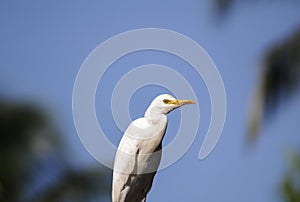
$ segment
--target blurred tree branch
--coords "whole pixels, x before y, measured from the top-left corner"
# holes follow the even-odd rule
[[[292,155],[292,157],[290,160],[290,166],[289,170],[286,175],[281,185],[282,192],[284,196],[286,202],[299,202],[300,200],[300,157],[298,153],[296,152],[295,151]]]
[[[285,40],[271,48],[266,54],[263,69],[260,83],[258,87],[253,101],[253,105],[251,109],[250,120],[250,133],[254,138],[258,133],[260,127],[260,123],[264,117],[270,116],[278,106],[280,101],[284,101],[292,95],[300,86],[300,28],[298,28],[293,34]]]
[[[298,27],[294,30],[291,30],[290,36],[284,40],[270,48],[266,53],[264,57],[264,62],[260,82],[255,93],[250,110],[249,119],[249,133],[252,140],[256,139],[261,125],[265,118],[269,118],[277,108],[280,101],[286,100],[299,89],[300,83],[300,27]],[[238,2],[237,0],[214,0],[218,13],[222,15],[228,12],[232,6]],[[251,1],[249,0],[243,0],[246,2],[262,3],[262,0]],[[293,3],[289,2],[281,0],[285,3]]]
[[[264,57],[264,62],[259,85],[257,87],[250,110],[249,119],[249,136],[251,140],[255,140],[259,132],[260,126],[265,119],[269,119],[278,107],[281,102],[289,99],[292,95],[296,93],[300,86],[300,28],[299,25],[296,29],[291,31],[291,35],[281,42],[276,44],[267,51]],[[285,201],[290,202],[300,202],[300,157],[299,152],[295,152],[289,164],[290,168],[289,172],[286,175],[281,183],[281,190]],[[217,9],[219,14],[223,15],[229,11],[233,4],[237,2],[237,0],[215,0]],[[258,0],[254,2],[263,2]],[[281,1],[286,3],[286,1]]]
[[[70,165],[63,154],[66,148],[61,141],[59,132],[55,129],[47,115],[39,108],[32,104],[0,100],[0,202],[51,202],[68,201],[81,202],[92,201],[104,195],[108,195],[110,191],[108,187],[110,175],[110,173],[99,166],[87,169],[77,169]]]
[[[223,14],[229,11],[230,7],[231,7],[235,0],[215,0],[215,3],[217,11],[219,14]]]
[[[280,2],[280,1],[284,3],[299,3],[299,1],[297,0],[263,0],[214,0],[215,6],[219,14],[224,14],[230,11],[231,7],[233,7],[235,3],[242,2],[257,3],[259,3],[257,4],[266,2],[270,3],[275,2]]]

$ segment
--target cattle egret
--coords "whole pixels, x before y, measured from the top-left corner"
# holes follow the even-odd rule
[[[145,202],[147,194],[151,188],[153,179],[160,162],[161,156],[162,142],[167,126],[167,114],[173,110],[186,104],[195,104],[195,102],[191,100],[178,100],[167,94],[163,94],[154,99],[146,111],[144,117],[133,121],[126,130],[120,142],[115,158],[112,188],[112,202]]]

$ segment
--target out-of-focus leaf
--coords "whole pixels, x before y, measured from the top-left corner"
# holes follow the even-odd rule
[[[50,183],[43,185],[43,188],[38,190],[33,190],[36,192],[24,201],[28,202],[38,202],[43,201],[47,202],[68,201],[80,202],[93,201],[101,196],[110,192],[107,183],[111,176],[108,172],[103,171],[103,168],[99,167],[94,168],[85,170],[75,170],[66,167],[61,174],[55,178],[59,179],[54,182],[56,183]]]
[[[77,169],[70,165],[63,153],[68,148],[62,145],[59,133],[51,123],[44,111],[35,105],[17,102],[0,100],[0,202],[57,202],[64,201],[83,202],[94,201],[104,195],[109,193],[109,183],[110,174],[104,171],[102,167],[91,168],[85,170]]]
[[[216,13],[219,17],[219,19],[223,19],[224,15],[225,14],[229,13],[232,7],[239,3],[246,3],[248,4],[244,4],[247,6],[255,4],[259,4],[266,3],[266,2],[271,4],[275,1],[273,0],[214,0],[213,3],[214,3],[214,7],[216,11]],[[292,4],[296,6],[299,6],[300,1],[298,0],[276,0],[277,4],[279,2],[283,3]]]
[[[46,128],[47,122],[43,113],[38,108],[33,106],[33,105],[21,103],[15,103],[11,101],[1,101],[0,104],[0,181],[1,191],[0,195],[4,201],[18,201],[18,198],[21,194],[24,186],[26,174],[30,171],[30,162],[32,162],[35,157],[32,150],[31,144],[37,132],[39,132],[42,128]]]
[[[300,157],[298,153],[293,153],[291,158],[289,164],[290,165],[289,170],[283,180],[281,184],[281,191],[284,198],[284,201],[291,202],[299,202],[300,200]]]
[[[253,138],[257,135],[261,122],[265,118],[270,117],[281,101],[287,100],[300,86],[300,28],[293,33],[294,34],[285,40],[271,48],[266,54],[263,68],[261,80],[253,99],[251,108],[249,128],[250,134]]]
[[[219,14],[223,14],[227,12],[228,12],[228,11],[235,1],[236,0],[215,0],[215,3],[217,11]]]
[[[279,102],[281,97],[286,98],[292,93],[299,87],[300,77],[300,27],[291,37],[276,46],[269,51],[266,57],[265,62],[265,70],[263,74],[262,86],[265,97],[266,108],[267,112],[272,112]]]

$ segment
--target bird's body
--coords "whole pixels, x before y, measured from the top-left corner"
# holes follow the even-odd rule
[[[131,123],[125,132],[120,142],[115,159],[113,178],[112,198],[113,202],[145,202],[147,194],[151,188],[153,180],[160,162],[161,156],[162,142],[167,126],[167,118],[166,114],[174,109],[183,105],[184,104],[190,104],[194,102],[187,100],[177,100],[169,95],[165,94],[159,96],[153,100],[146,112],[144,117],[136,120]]]

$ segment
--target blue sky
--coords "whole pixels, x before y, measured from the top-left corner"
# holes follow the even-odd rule
[[[278,201],[279,196],[278,185],[287,167],[286,152],[300,145],[295,133],[299,129],[300,99],[299,95],[295,96],[287,106],[280,108],[270,123],[261,132],[261,136],[254,148],[248,148],[246,142],[247,114],[252,95],[259,79],[261,60],[265,51],[273,44],[287,36],[300,22],[299,4],[293,2],[287,3],[280,1],[273,3],[264,2],[260,4],[250,3],[239,3],[233,7],[231,12],[222,19],[217,20],[211,1],[181,1],[177,3],[166,1],[88,1],[66,1],[59,3],[48,1],[18,1],[2,2],[0,8],[0,56],[0,92],[9,98],[32,100],[47,108],[65,135],[62,139],[70,145],[69,159],[77,166],[88,166],[96,163],[82,145],[76,133],[72,116],[72,91],[77,72],[85,58],[94,48],[107,39],[122,32],[140,28],[154,27],[174,30],[190,37],[202,46],[211,56],[218,68],[223,79],[227,95],[227,117],[222,137],[216,148],[207,159],[200,161],[197,156],[210,120],[210,102],[207,90],[201,79],[195,76],[187,64],[174,56],[159,52],[152,51],[135,53],[121,59],[114,64],[101,81],[105,88],[97,88],[96,105],[98,118],[107,117],[104,130],[113,143],[117,144],[122,134],[114,124],[108,107],[109,99],[102,99],[110,95],[112,87],[120,75],[136,66],[151,63],[167,65],[184,75],[194,88],[198,86],[197,96],[200,102],[201,116],[200,128],[196,140],[188,151],[178,162],[157,174],[151,191],[148,197],[148,201],[236,201],[253,202]],[[130,106],[130,113],[133,118],[141,116],[154,96],[166,90],[156,86],[149,86],[139,90],[133,97]],[[176,131],[180,112],[176,111],[169,115],[169,126],[164,145],[172,140],[172,134]]]

